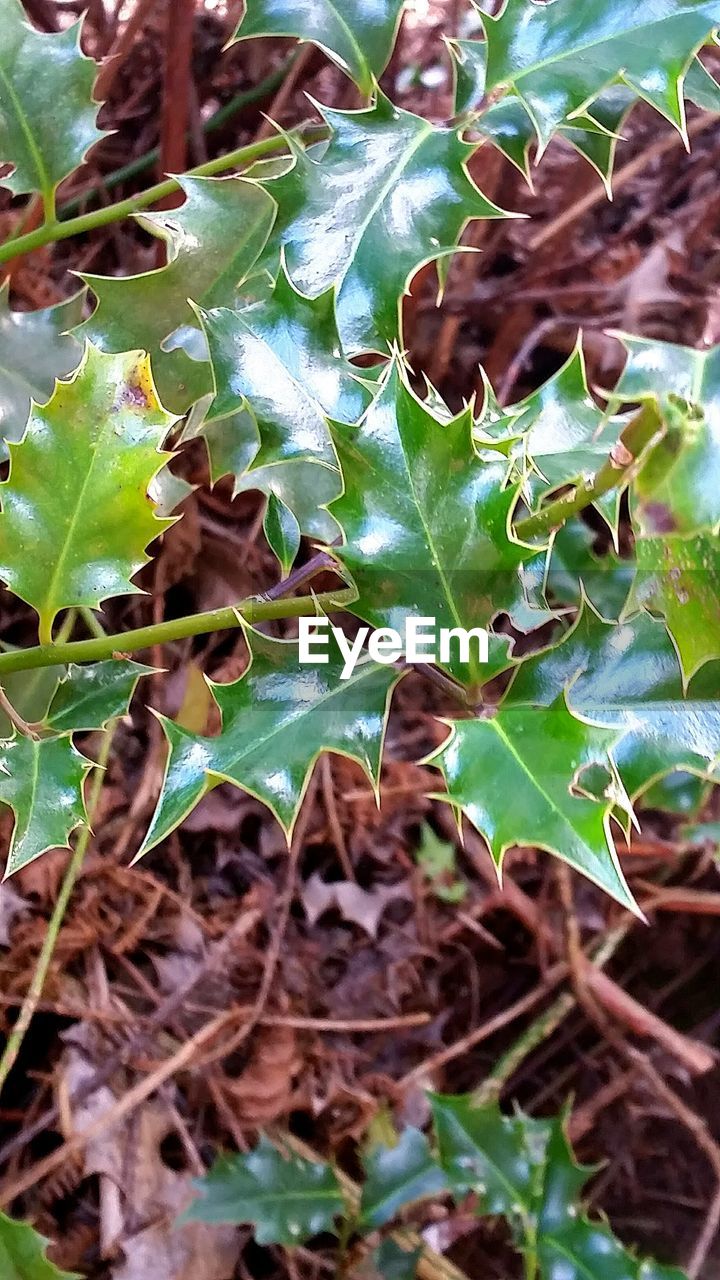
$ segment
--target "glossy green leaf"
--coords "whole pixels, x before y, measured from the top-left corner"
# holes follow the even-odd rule
[[[14,1220],[0,1212],[0,1274],[3,1280],[79,1280],[78,1276],[60,1270],[46,1258],[47,1239],[37,1233],[30,1224]]]
[[[588,161],[601,177],[610,196],[612,174],[618,138],[622,135],[625,117],[636,99],[630,90],[620,85],[614,85],[604,91],[592,104],[592,115],[583,113],[558,126],[557,136],[563,139]],[[520,98],[509,92],[491,103],[473,124],[498,150],[506,156],[532,186],[530,157],[537,144],[536,126],[527,107]]]
[[[448,423],[437,420],[408,388],[395,364],[380,394],[358,428],[333,422],[332,433],[345,481],[345,492],[329,508],[343,529],[344,544],[336,553],[357,586],[359,597],[351,610],[374,627],[391,627],[403,633],[408,616],[433,618],[436,628],[485,628],[500,610],[511,610],[523,594],[519,567],[535,550],[509,540],[508,521],[517,496],[514,490],[502,488],[507,467],[506,460],[484,461],[475,454],[472,437],[472,421],[469,409]],[[477,642],[472,642],[469,662],[461,662],[456,648],[446,668],[458,678],[471,684],[488,677],[488,669],[479,664]]]
[[[523,0],[507,0],[498,17],[482,16],[487,38],[487,92],[506,84],[523,101],[535,124],[542,149],[560,125],[578,115],[592,115],[592,103],[604,89],[617,82],[624,84],[682,130],[685,126],[682,79],[695,53],[720,23],[720,4],[715,0],[687,0],[671,7],[665,0],[648,0],[640,7],[632,0],[555,0],[551,4],[535,5]]]
[[[638,1259],[621,1244],[604,1224],[592,1222],[578,1209],[579,1196],[592,1170],[577,1165],[564,1131],[564,1117],[536,1121],[522,1114],[504,1116],[495,1105],[475,1107],[469,1097],[435,1096],[431,1099],[441,1162],[457,1194],[475,1193],[482,1213],[501,1213],[509,1219],[517,1246],[525,1254],[527,1274],[546,1280],[687,1280],[679,1270]]]
[[[544,581],[544,592],[550,606],[579,605],[584,594],[599,614],[607,620],[617,620],[624,610],[634,577],[634,566],[630,559],[619,557],[611,547],[599,555],[594,548],[596,536],[582,519],[570,520],[556,532],[548,552]]]
[[[16,195],[37,192],[42,194],[47,212],[51,213],[57,185],[79,166],[92,144],[102,136],[96,125],[98,107],[91,96],[97,65],[82,53],[80,47],[81,24],[77,22],[58,34],[43,34],[33,29],[19,0],[0,0],[0,164],[11,163],[11,172],[0,178],[0,187],[5,186]]]
[[[336,283],[338,327],[345,349],[352,354],[361,350],[384,350],[399,335],[399,301],[418,266],[452,252],[468,219],[491,218],[508,216],[486,199],[469,178],[465,165],[474,148],[460,139],[457,130],[437,127],[415,115],[396,108],[378,91],[375,105],[364,111],[343,112],[321,107],[333,135],[321,158],[298,150],[293,170],[266,185],[278,202],[277,240],[284,246],[289,274],[298,290],[317,297]]]
[[[473,1192],[479,1199],[479,1211],[483,1214],[500,1214],[510,1219],[515,1227],[520,1223],[531,1225],[542,1190],[542,1178],[551,1121],[539,1121],[521,1115],[503,1116],[496,1105],[474,1106],[470,1097],[462,1095],[431,1095],[430,1099],[438,1148],[438,1158],[456,1195],[463,1196]]]
[[[714,113],[720,113],[720,86],[698,57],[694,59],[689,68],[684,81],[685,98],[701,109]]]
[[[720,657],[720,636],[717,625],[720,590],[720,552],[717,533],[708,533],[693,535],[666,534],[655,537],[638,537],[635,544],[636,560],[636,576],[626,610],[628,615],[641,606],[663,617],[678,654],[685,683],[705,664]]]
[[[299,550],[301,537],[300,527],[292,511],[272,491],[269,495],[263,523],[264,532],[269,545],[279,562],[283,579],[287,577]]]
[[[9,305],[9,283],[0,284],[0,440],[16,442],[22,438],[32,401],[40,403],[48,399],[53,390],[55,379],[66,375],[80,363],[83,347],[66,331],[81,321],[84,293],[80,292],[66,301],[51,307],[33,311],[12,310]]]
[[[9,807],[14,813],[15,823],[5,870],[6,879],[49,849],[69,847],[70,834],[87,819],[83,791],[84,778],[92,763],[75,750],[70,734],[36,740],[18,733],[10,741],[0,742],[0,803]]]
[[[390,58],[404,0],[307,0],[300,6],[293,0],[252,0],[235,34],[236,39],[272,35],[293,37],[314,43],[330,56],[357,84],[363,93],[370,94],[375,79],[379,77]]]
[[[448,794],[440,796],[464,813],[484,838],[499,870],[507,848],[528,844],[554,854],[588,877],[630,910],[637,910],[619,864],[609,827],[610,814],[615,804],[626,805],[611,753],[620,735],[617,731],[576,718],[569,710],[563,696],[546,708],[513,706],[501,709],[494,718],[451,722],[449,739],[427,760],[442,771]],[[602,803],[572,791],[582,785],[582,773],[591,765],[599,765],[610,775]]]
[[[720,662],[698,674],[685,695],[677,654],[663,623],[643,612],[621,624],[606,624],[586,605],[573,627],[560,644],[523,661],[506,698],[506,705],[550,706],[566,688],[570,706],[586,718],[616,727],[624,733],[612,753],[628,793],[634,797],[663,775],[678,769],[707,773],[720,754]]]
[[[55,733],[64,733],[105,727],[108,721],[126,715],[138,682],[142,676],[152,674],[153,669],[125,658],[118,658],[80,666],[71,665],[58,685],[43,721],[44,727]]]
[[[304,457],[264,466],[251,466],[260,448],[260,435],[254,418],[249,410],[241,410],[225,418],[203,423],[198,430],[207,448],[213,484],[228,474],[234,477],[234,495],[256,490],[266,494],[274,494],[294,515],[303,534],[329,544],[335,541],[340,532],[336,522],[325,508],[341,491],[341,477],[336,464],[324,464]]]
[[[148,490],[152,480],[169,455],[159,451],[172,419],[158,403],[146,359],[140,351],[107,357],[88,345],[80,368],[69,382],[60,382],[48,404],[33,408],[23,442],[12,446],[10,478],[1,487],[0,544],[0,576],[10,589],[33,607],[39,615],[41,641],[49,642],[56,613],[68,606],[97,607],[108,597],[137,591],[130,580],[148,559],[144,549],[171,521],[156,518]]]
[[[482,415],[476,424],[479,437],[489,433],[496,442],[504,433],[509,439],[518,438],[510,454],[524,482],[523,495],[533,511],[547,492],[564,485],[592,477],[605,461],[624,424],[624,419],[610,416],[599,409],[589,392],[582,349],[579,343],[561,369],[524,400],[508,407],[499,419],[493,406],[486,410],[491,419],[486,430]],[[618,495],[614,494],[597,504],[613,528],[617,522]]]
[[[697,816],[708,800],[712,784],[701,776],[680,770],[676,770],[662,777],[652,784],[642,796],[639,807],[643,809],[656,809],[674,815],[685,817]]]
[[[326,664],[300,663],[297,642],[273,640],[256,632],[248,633],[253,662],[238,681],[210,686],[222,716],[222,732],[215,738],[199,737],[160,717],[170,748],[160,799],[138,858],[156,845],[184,820],[203,796],[225,780],[257,797],[271,809],[289,837],[315,763],[322,751],[332,750],[358,761],[375,788],[378,784],[386,718],[392,691],[401,674],[393,667],[367,661],[358,663],[350,677],[342,680],[343,658],[331,633],[327,633]]]
[[[343,1196],[336,1175],[329,1164],[308,1161],[295,1156],[285,1158],[264,1137],[248,1154],[221,1157],[205,1177],[194,1184],[199,1196],[182,1217],[182,1222],[227,1223],[252,1223],[258,1244],[298,1245],[320,1232],[333,1230],[335,1220],[344,1208]]]
[[[575,6],[567,0],[548,19],[530,21],[530,36],[525,47],[523,22],[533,15],[527,0],[526,14],[521,14],[523,0],[501,13],[497,26],[508,23],[502,38],[513,40],[508,31],[514,27],[518,38],[504,52],[506,93],[484,105],[488,79],[488,43],[478,38],[449,41],[454,67],[456,114],[466,115],[485,107],[472,123],[531,181],[530,153],[539,139],[542,151],[553,134],[564,139],[589,161],[604,181],[609,195],[617,140],[623,134],[626,115],[642,94],[635,83],[622,80],[626,62],[625,41],[635,38],[628,28],[636,14],[628,1],[619,12],[611,0]],[[679,104],[684,99],[708,111],[720,112],[720,89],[698,57],[691,57],[687,70],[677,83]],[[590,35],[590,46],[579,54],[573,43]],[[533,111],[534,94],[540,89],[540,113]],[[551,78],[559,64],[559,96],[555,96],[556,83]],[[523,77],[528,75],[531,88],[528,97],[523,92]],[[535,60],[548,56],[547,65],[538,66]],[[488,16],[477,9],[478,24]],[[600,63],[595,42],[600,37]],[[586,94],[586,87],[601,84]],[[619,17],[618,32],[612,31]],[[602,32],[613,37],[606,42]],[[685,26],[678,33],[684,38]]]
[[[459,116],[471,113],[479,108],[484,97],[487,73],[487,45],[484,40],[468,38],[452,38],[447,40],[448,50],[452,59],[455,114]],[[477,10],[478,27],[481,22],[480,11]]]
[[[213,373],[215,397],[208,413],[208,421],[237,412],[246,401],[253,411],[260,433],[261,446],[253,460],[253,468],[302,457],[337,466],[326,422],[326,414],[353,423],[360,418],[370,401],[370,393],[360,380],[360,371],[348,362],[342,351],[334,311],[334,291],[310,300],[296,291],[282,269],[270,298],[237,312],[222,308],[202,314]]]
[[[360,1210],[360,1223],[365,1230],[377,1229],[393,1219],[401,1208],[418,1200],[444,1191],[447,1186],[446,1178],[433,1156],[426,1137],[417,1129],[408,1126],[401,1134],[395,1146],[376,1147],[364,1159],[365,1175]]]
[[[684,346],[647,340],[622,333],[615,333],[627,350],[628,358],[620,379],[612,394],[613,400],[624,401],[640,400],[652,394],[660,396],[666,427],[666,435],[660,446],[652,450],[634,486],[635,499],[634,512],[641,534],[690,533],[715,527],[720,521],[720,347],[698,350]]]
[[[179,415],[211,388],[210,373],[189,298],[202,307],[229,305],[239,301],[238,286],[251,271],[268,238],[276,210],[271,197],[256,183],[240,178],[184,178],[180,181],[187,198],[182,208],[136,216],[141,224],[168,244],[167,266],[131,277],[82,276],[98,298],[95,312],[78,330],[104,351],[119,352],[141,347],[151,354],[153,371],[163,404]]]

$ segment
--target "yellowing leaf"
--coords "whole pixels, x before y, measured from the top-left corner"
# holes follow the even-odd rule
[[[130,580],[148,559],[144,548],[173,521],[157,518],[148,488],[170,455],[159,450],[173,420],[157,401],[147,357],[136,351],[117,356],[104,355],[88,344],[81,366],[68,382],[59,382],[48,404],[33,407],[23,442],[11,446],[11,474],[0,490],[0,577],[12,591],[33,607],[39,615],[41,642],[50,642],[54,619],[61,609],[72,606],[97,607],[108,597],[137,591]]]

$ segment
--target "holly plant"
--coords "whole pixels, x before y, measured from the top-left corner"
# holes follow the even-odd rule
[[[577,1165],[564,1128],[565,1116],[538,1121],[521,1113],[503,1116],[496,1104],[477,1105],[470,1095],[431,1095],[433,1140],[413,1126],[393,1135],[393,1144],[368,1142],[362,1155],[363,1180],[359,1192],[330,1165],[263,1138],[248,1154],[221,1157],[196,1186],[197,1196],[182,1220],[216,1224],[251,1223],[258,1244],[298,1245],[322,1233],[336,1235],[340,1242],[340,1273],[357,1277],[378,1276],[393,1280],[414,1280],[422,1241],[397,1219],[408,1219],[420,1201],[447,1197],[457,1205],[470,1206],[478,1217],[500,1217],[506,1221],[514,1244],[523,1257],[525,1280],[677,1280],[686,1280],[679,1270],[638,1258],[622,1246],[605,1223],[589,1219],[583,1211],[580,1193],[594,1170]],[[376,1240],[370,1259],[361,1242]],[[350,1263],[354,1253],[359,1254],[356,1267]]]
[[[621,334],[626,360],[617,384],[591,395],[580,343],[560,370],[525,400],[501,406],[486,377],[484,398],[453,414],[405,357],[404,300],[418,271],[433,263],[442,281],[470,222],[511,217],[482,192],[483,152],[494,145],[526,174],[556,136],[580,151],[610,188],[615,144],[627,114],[641,100],[686,138],[686,104],[720,112],[720,90],[701,59],[720,25],[720,0],[507,0],[493,17],[467,0],[470,37],[448,42],[455,73],[454,116],[439,124],[397,107],[378,82],[391,57],[404,0],[250,0],[233,40],[280,37],[313,42],[354,84],[359,106],[344,111],[316,102],[317,122],[276,133],[122,201],[60,218],[56,192],[101,137],[93,88],[97,67],[83,52],[81,22],[55,35],[37,31],[18,0],[0,0],[0,185],[44,210],[43,222],[0,245],[0,266],[39,247],[133,216],[165,247],[165,266],[131,276],[83,275],[81,292],[44,311],[14,311],[6,287],[0,295],[0,434],[6,473],[0,487],[0,580],[37,622],[37,643],[0,652],[0,801],[14,816],[4,874],[11,875],[50,849],[72,847],[88,829],[88,778],[109,734],[143,697],[151,667],[135,660],[185,637],[242,630],[248,663],[239,679],[209,685],[221,727],[211,736],[161,715],[167,766],[139,857],[162,844],[212,788],[227,782],[266,804],[290,840],[314,766],[329,751],[357,760],[382,804],[382,753],[396,689],[411,666],[386,638],[424,619],[451,638],[419,665],[445,715],[428,735],[434,795],[481,835],[500,873],[506,850],[528,844],[568,863],[630,911],[638,911],[617,854],[646,798],[688,809],[715,780],[720,750],[720,349],[702,351]],[[212,610],[110,634],[104,604],[132,593],[188,492],[182,459],[200,440],[207,452],[209,484],[230,475],[235,494],[257,491],[265,508],[262,532],[278,566],[261,593]],[[385,1222],[398,1202],[385,1185],[392,1160],[421,1163],[435,1190],[474,1195],[512,1218],[541,1270],[553,1276],[554,1212],[572,1250],[594,1252],[593,1232],[534,1184],[515,1188],[519,1211],[475,1171],[488,1163],[464,1132],[482,1121],[437,1102],[439,1164],[418,1135],[401,1139],[400,1157],[369,1157],[367,1223]],[[266,1206],[258,1220],[266,1238],[290,1240],[330,1226],[341,1205],[331,1173],[305,1171],[323,1203],[301,1211],[296,1233]],[[295,1181],[301,1175],[265,1146],[233,1171],[245,1207],[264,1178]],[[220,1170],[208,1182],[208,1211],[230,1193],[230,1172]],[[496,1134],[522,1144],[528,1122],[493,1118]],[[535,1145],[564,1150],[561,1132],[543,1128]],[[316,661],[304,660],[300,632],[314,634]],[[571,1274],[609,1276],[590,1259]],[[170,194],[181,207],[152,209]]]

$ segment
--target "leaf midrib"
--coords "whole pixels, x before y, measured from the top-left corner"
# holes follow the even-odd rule
[[[400,435],[404,463],[413,501],[429,546],[431,557],[437,571],[444,592],[449,603],[452,615],[458,627],[462,627],[462,621],[454,597],[451,592],[449,584],[436,547],[433,535],[421,508],[408,458]]]
[[[341,1200],[340,1191],[332,1188],[323,1188],[316,1191],[311,1190],[307,1191],[274,1191],[270,1190],[258,1192],[251,1190],[243,1194],[243,1201],[262,1205],[270,1205],[298,1202],[314,1202],[324,1200],[333,1200],[337,1202]]]
[[[53,621],[61,605],[48,617],[48,609],[52,609],[54,595],[67,559],[68,551],[75,534],[88,490],[101,449],[104,450],[111,429],[110,414],[106,414],[104,423],[91,451],[91,459],[69,523],[66,527],[66,536],[55,565],[44,599],[44,606],[41,613],[39,610],[40,621],[41,643],[50,643],[52,638],[50,633]]]
[[[37,170],[40,181],[39,191],[45,197],[53,191],[53,184],[46,169],[42,154],[36,143],[34,135],[27,119],[21,102],[8,75],[0,62],[0,78],[8,93],[11,102],[14,108],[22,132],[29,148]]]
[[[456,1127],[460,1129],[465,1138],[469,1140],[485,1162],[495,1173],[498,1179],[510,1197],[512,1201],[516,1200],[520,1202],[523,1213],[529,1217],[532,1211],[532,1207],[529,1201],[523,1198],[523,1195],[517,1186],[513,1184],[498,1164],[490,1158],[486,1151],[478,1142],[457,1116],[453,1116],[453,1121]]]
[[[518,752],[514,745],[496,718],[486,722],[494,729],[533,787],[547,804],[550,809],[560,820],[563,825],[567,827],[586,845],[585,838],[580,833],[569,818],[558,806],[556,801],[547,793]],[[563,857],[562,853],[558,849],[558,856]],[[595,857],[595,850],[592,850]]]
[[[417,152],[434,130],[429,122],[423,121],[423,126],[418,132],[418,136],[390,172],[385,182],[381,185],[379,193],[376,199],[371,205],[367,215],[360,223],[357,233],[352,240],[352,252],[345,270],[340,273],[343,281],[351,268],[357,256],[358,248],[365,235],[370,224],[376,216],[383,203],[386,199]]]

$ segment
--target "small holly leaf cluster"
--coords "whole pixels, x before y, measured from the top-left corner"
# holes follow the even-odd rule
[[[713,112],[720,112],[720,89],[697,55],[702,46],[710,43],[720,23],[720,4],[691,0],[671,10],[660,0],[646,0],[640,7],[631,0],[558,0],[537,6],[524,0],[506,0],[500,13],[493,17],[476,7],[478,25],[483,27],[485,39],[466,39],[450,42],[455,64],[456,112],[472,118],[473,124],[529,178],[529,153],[534,142],[539,160],[553,137],[560,135],[590,162],[610,188],[616,143],[628,111],[639,99],[651,105],[686,137],[686,101]],[[479,111],[488,96],[489,106]]]
[[[606,1224],[590,1220],[582,1210],[581,1193],[593,1170],[577,1165],[564,1130],[565,1116],[539,1120],[518,1113],[506,1117],[495,1104],[476,1106],[469,1096],[431,1096],[434,1144],[419,1130],[407,1127],[392,1145],[373,1145],[362,1155],[363,1179],[359,1206],[351,1206],[345,1201],[342,1182],[332,1165],[283,1152],[265,1138],[248,1154],[222,1157],[196,1187],[198,1195],[182,1220],[209,1223],[251,1224],[259,1244],[299,1245],[321,1233],[340,1233],[343,1240],[386,1228],[408,1209],[431,1197],[450,1196],[457,1204],[471,1202],[478,1216],[502,1216],[509,1224],[516,1247],[525,1257],[526,1273],[541,1280],[606,1280],[612,1274],[627,1280],[686,1280],[680,1270],[637,1258],[612,1233]],[[418,1255],[387,1237],[357,1273],[402,1278],[414,1276]]]

